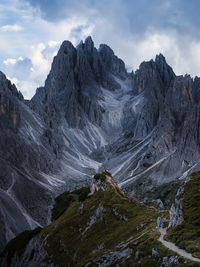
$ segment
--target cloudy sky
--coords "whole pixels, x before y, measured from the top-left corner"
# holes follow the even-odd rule
[[[63,40],[70,40],[75,45],[82,39],[91,35],[97,47],[101,43],[105,43],[111,46],[115,53],[125,61],[128,69],[136,70],[141,62],[155,57],[160,52],[164,54],[168,62],[174,69],[177,74],[183,74],[188,73],[193,76],[200,75],[200,30],[199,32],[200,18],[199,14],[200,6],[200,0],[194,0],[85,0],[79,1],[69,0],[0,0],[0,70],[4,72],[17,86],[22,92],[26,98],[31,98],[37,87],[43,85],[50,68],[52,60]]]

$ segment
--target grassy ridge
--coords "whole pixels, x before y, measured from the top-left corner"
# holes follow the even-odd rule
[[[121,193],[119,187],[117,190],[115,184],[110,177],[103,175],[96,175],[95,179],[103,182],[107,182],[107,189],[104,191],[99,191],[85,200],[83,205],[81,206],[77,198],[70,202],[69,206],[59,218],[41,232],[43,236],[48,236],[46,247],[48,254],[46,261],[48,263],[54,262],[60,266],[85,266],[89,261],[91,266],[97,266],[98,259],[112,251],[118,251],[119,244],[128,244],[129,256],[124,262],[120,260],[116,261],[113,266],[134,266],[151,267],[160,266],[162,261],[162,257],[175,255],[174,253],[166,249],[157,239],[159,235],[155,228],[158,211],[154,208],[146,206],[136,201],[131,201]],[[158,252],[159,256],[155,257],[152,256],[152,250],[154,247]],[[189,262],[187,266],[194,266]],[[182,259],[179,260],[181,266]]]
[[[65,192],[57,197],[55,198],[55,202],[54,206],[52,210],[52,221],[53,221],[60,217],[69,206],[70,204],[78,199],[78,201],[83,202],[87,197],[90,191],[89,187],[83,187],[83,188],[69,192]]]
[[[114,192],[109,190],[104,192],[96,192],[95,195],[85,200],[83,210],[80,212],[80,206],[77,201],[73,202],[60,218],[44,229],[43,234],[48,235],[47,244],[46,248],[49,255],[53,255],[53,261],[60,266],[66,266],[66,260],[70,266],[84,266],[88,261],[92,261],[110,250],[113,250],[120,243],[130,238],[131,236],[136,238],[144,231],[153,229],[156,219],[155,211],[146,209],[143,205],[139,204],[130,203],[126,200],[121,198]],[[98,207],[103,207],[103,215],[86,231],[87,228]],[[137,230],[138,225],[144,225],[143,229]],[[147,234],[145,238],[149,238]],[[62,247],[58,245],[62,243]],[[102,247],[102,249],[98,249],[98,247]]]
[[[72,266],[80,267],[85,266],[89,267],[102,266],[104,260],[110,253],[115,255],[110,264],[104,266],[157,267],[163,266],[163,258],[175,256],[175,253],[165,248],[158,240],[159,234],[156,228],[156,220],[158,216],[165,217],[167,212],[159,212],[155,207],[151,206],[145,205],[135,200],[131,200],[123,194],[116,184],[112,177],[107,174],[103,173],[104,174],[95,176],[95,180],[105,183],[102,190],[98,190],[92,195],[88,196],[89,188],[84,188],[70,192],[66,192],[56,198],[52,216],[54,220],[51,224],[41,229],[23,233],[13,240],[7,245],[6,252],[10,260],[16,252],[20,256],[23,252],[27,244],[32,237],[36,236],[45,240],[45,249],[47,254],[43,260],[44,266],[48,266],[53,263],[54,265],[62,267]],[[178,267],[193,267],[200,266],[199,264],[193,263],[179,257],[179,263],[174,265]],[[37,256],[34,247],[31,253],[31,259]],[[153,255],[152,251],[156,251],[156,255]],[[122,258],[117,257],[122,254]]]

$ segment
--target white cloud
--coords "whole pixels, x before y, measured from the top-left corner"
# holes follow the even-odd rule
[[[15,77],[8,77],[10,76],[6,77],[14,84],[17,86],[19,84],[19,80]]]
[[[8,58],[3,61],[3,63],[7,66],[11,65],[15,65],[17,62],[22,61],[23,61],[23,57],[20,57],[16,59],[14,58]]]
[[[9,25],[4,25],[0,27],[0,30],[4,32],[18,32],[22,31],[23,28],[21,28],[23,27],[17,24],[7,24]]]
[[[150,28],[146,29],[141,32],[134,32],[129,24],[128,18],[124,16],[124,11],[122,1],[115,1],[121,4],[117,7],[117,12],[111,12],[112,1],[101,11],[94,9],[84,8],[84,13],[77,9],[71,13],[69,9],[66,10],[66,16],[62,16],[62,20],[52,21],[45,20],[41,15],[40,10],[34,8],[24,0],[10,0],[8,5],[2,5],[0,2],[0,25],[1,36],[0,49],[0,69],[13,79],[18,87],[28,99],[34,94],[36,87],[43,85],[47,75],[51,66],[52,60],[63,40],[70,40],[75,45],[82,39],[89,35],[92,35],[97,46],[101,43],[107,43],[124,62],[135,70],[143,60],[149,60],[159,53],[163,53],[169,63],[174,69],[177,74],[183,74],[187,72],[193,75],[200,74],[200,40],[182,35],[176,31],[170,30],[166,28]],[[169,9],[171,1],[167,0],[163,9]],[[9,18],[17,22],[13,24],[5,24],[5,21],[9,22]],[[26,58],[31,61],[28,63],[22,60]],[[3,20],[7,17],[7,20]]]
[[[14,83],[17,87],[23,94],[26,99],[30,99],[33,95],[37,87],[41,86],[43,85],[50,68],[53,57],[55,55],[55,51],[51,48],[47,42],[46,46],[44,43],[39,43],[33,47],[31,45],[29,58],[17,57],[19,58],[8,58],[3,61],[6,66],[6,72],[8,76],[12,83]]]
[[[4,63],[4,64],[8,66],[9,65],[15,65],[17,61],[17,60],[12,58],[8,58],[2,62]]]
[[[48,43],[48,46],[52,48],[54,47],[58,47],[56,46],[60,45],[60,42],[52,40],[51,39]]]
[[[191,42],[187,36],[180,36],[175,32],[164,32],[150,31],[142,38],[138,40],[133,40],[132,44],[125,44],[125,50],[123,50],[123,45],[121,50],[126,52],[122,53],[125,60],[128,64],[132,66],[136,69],[142,61],[147,60],[154,58],[156,54],[162,53],[166,58],[168,64],[172,66],[174,70],[177,75],[183,75],[187,73],[192,75],[193,77],[197,75],[198,77],[200,74],[200,41],[196,40]],[[187,42],[187,46],[183,45]]]
[[[32,46],[31,49],[30,54],[30,58],[32,62],[32,66],[33,65],[31,69],[30,80],[36,82],[37,80],[37,87],[43,85],[51,65],[51,61],[53,57],[52,53],[49,55],[45,57],[44,54],[46,47],[44,43],[40,43],[35,46]]]
[[[127,64],[131,66],[135,69],[139,67],[139,64],[143,61],[147,61],[155,57],[156,54],[162,53],[173,66],[179,71],[179,59],[181,51],[181,47],[179,45],[179,41],[175,33],[171,32],[166,33],[153,30],[148,30],[144,35],[139,38],[133,38],[126,42],[122,41],[120,45],[121,45],[121,54]]]
[[[95,27],[94,32],[95,39],[99,43],[103,42],[108,43],[115,52],[117,56],[121,57],[124,61],[127,66],[129,71],[132,69],[135,70],[139,67],[140,63],[145,60],[149,60],[155,58],[156,54],[162,53],[166,58],[169,65],[171,65],[177,75],[184,75],[185,73],[189,73],[194,77],[195,75],[200,76],[200,40],[197,38],[191,38],[191,36],[185,34],[181,36],[176,30],[172,30],[152,28],[148,28],[145,32],[138,35],[132,34],[126,32],[122,34],[115,30],[115,25],[109,24],[109,21],[104,18],[101,19],[99,19],[98,23]],[[103,30],[107,24],[106,31]]]
[[[10,25],[5,25],[1,27],[2,33],[0,45],[0,59],[2,63],[0,63],[0,70],[4,71],[6,75],[12,78],[14,77],[18,79],[17,85],[24,95],[29,98],[34,95],[36,88],[43,85],[51,66],[52,60],[56,54],[60,44],[67,39],[71,40],[75,44],[80,41],[80,38],[83,38],[92,31],[92,27],[85,16],[71,16],[61,21],[54,23],[46,20],[42,18],[40,12],[36,12],[36,9],[28,4],[24,5],[21,5],[22,1],[16,0],[12,0],[13,4],[11,9],[5,7],[0,4],[0,11],[3,10],[6,15],[6,11],[12,19],[16,18],[20,25],[23,25],[23,31],[19,31],[15,37],[13,37],[13,33],[10,29],[19,30],[18,24]],[[21,62],[20,67],[18,63],[22,54],[22,58],[30,59],[32,66],[27,66],[27,62]],[[0,16],[0,23],[1,21],[1,14]]]
[[[33,81],[29,81],[20,79],[20,81],[18,78],[14,77],[8,77],[10,76],[6,77],[13,83],[15,84],[18,89],[19,90],[24,93],[23,94],[23,95],[25,99],[30,99],[32,97],[32,93],[35,88],[37,88],[37,83]]]

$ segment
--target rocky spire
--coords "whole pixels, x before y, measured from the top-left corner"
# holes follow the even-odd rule
[[[166,64],[166,60],[163,54],[161,53],[159,54],[157,54],[155,60],[156,64],[158,62],[165,62]]]
[[[59,52],[62,53],[69,54],[74,48],[73,44],[69,41],[67,40],[63,41],[63,42],[60,47]]]
[[[175,77],[175,75],[172,69],[167,63],[165,57],[161,54],[157,55],[156,54],[155,62],[158,73],[159,73],[162,80],[165,85],[165,87],[169,87],[172,83]]]
[[[113,51],[110,47],[105,44],[101,44],[99,47],[99,53],[101,57],[101,58],[104,63],[106,67],[107,71],[109,71],[113,74],[120,77],[125,78],[127,75],[127,73],[124,62],[119,58],[116,56],[115,55]]]
[[[85,40],[85,45],[84,46],[86,51],[91,53],[93,51],[94,47],[94,43],[91,37],[92,36],[88,36]]]
[[[23,100],[23,96],[20,91],[18,91],[15,85],[11,83],[11,81],[7,79],[4,73],[0,71],[0,92],[10,94],[16,97],[21,100]]]

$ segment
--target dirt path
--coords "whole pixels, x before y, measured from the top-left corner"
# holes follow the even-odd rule
[[[158,240],[166,247],[171,250],[178,254],[179,255],[189,260],[196,262],[200,262],[200,259],[193,257],[191,253],[189,253],[184,250],[179,248],[174,244],[171,242],[164,240],[164,236],[166,235],[166,228],[159,228],[160,234],[161,234]]]

